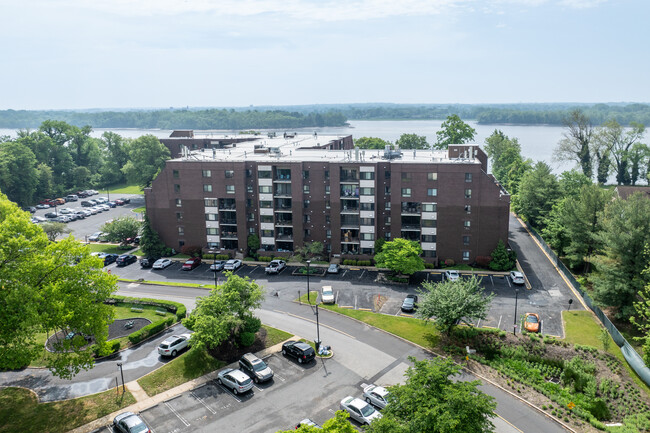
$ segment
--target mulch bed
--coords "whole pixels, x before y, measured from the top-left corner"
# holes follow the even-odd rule
[[[267,332],[265,328],[261,328],[256,334],[256,338],[252,345],[244,347],[242,346],[238,346],[233,342],[227,341],[218,346],[217,348],[209,350],[210,355],[217,359],[230,363],[237,361],[243,355],[250,352],[255,353],[266,348],[266,338]]]
[[[130,319],[122,319],[116,320],[108,326],[108,340],[125,337],[138,330],[152,323],[149,319],[143,318],[134,318]],[[63,341],[70,331],[60,331],[49,337],[46,343],[46,349],[51,352],[56,352],[57,350],[55,347],[58,341]],[[133,327],[127,329],[124,325],[129,321],[133,321]],[[88,345],[94,343],[94,339],[90,338],[88,341]]]

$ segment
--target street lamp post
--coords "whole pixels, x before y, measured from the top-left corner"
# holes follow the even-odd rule
[[[316,350],[318,352],[321,343],[319,329],[319,319],[318,304],[316,301],[315,306],[315,312],[317,328],[317,338],[315,342]],[[310,260],[306,260],[307,268],[307,289],[308,301],[311,307],[312,306],[310,296],[310,284],[309,286],[310,278]]]
[[[125,385],[123,373],[122,364],[121,362],[118,362],[117,365],[119,367],[121,375],[123,386],[123,391],[125,394]]]
[[[515,288],[515,310],[514,319],[513,334],[516,335],[517,325],[517,313],[518,295],[519,289],[517,288]]]

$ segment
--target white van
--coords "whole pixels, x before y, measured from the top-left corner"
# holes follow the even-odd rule
[[[78,196],[73,194],[71,194],[66,196],[66,201],[69,202],[78,201]]]

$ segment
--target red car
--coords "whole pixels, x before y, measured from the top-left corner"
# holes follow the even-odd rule
[[[199,266],[201,262],[201,258],[197,257],[195,257],[188,259],[182,266],[182,270],[188,271],[193,269]]]

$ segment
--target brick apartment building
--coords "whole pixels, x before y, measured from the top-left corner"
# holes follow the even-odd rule
[[[255,234],[260,237],[262,254],[286,256],[305,242],[321,241],[328,253],[345,258],[370,259],[374,253],[374,242],[379,237],[389,240],[400,237],[420,242],[426,262],[452,259],[459,263],[473,263],[477,256],[489,256],[500,240],[507,244],[510,196],[487,171],[487,157],[478,145],[453,145],[443,151],[420,150],[416,151],[364,150],[353,149],[352,137],[285,134],[275,137],[237,137],[237,142],[222,138],[200,138],[179,136],[181,146],[172,138],[161,140],[169,147],[177,146],[179,157],[168,161],[165,168],[145,191],[147,213],[154,228],[168,247],[179,249],[185,244],[236,255],[246,253],[248,235]]]

